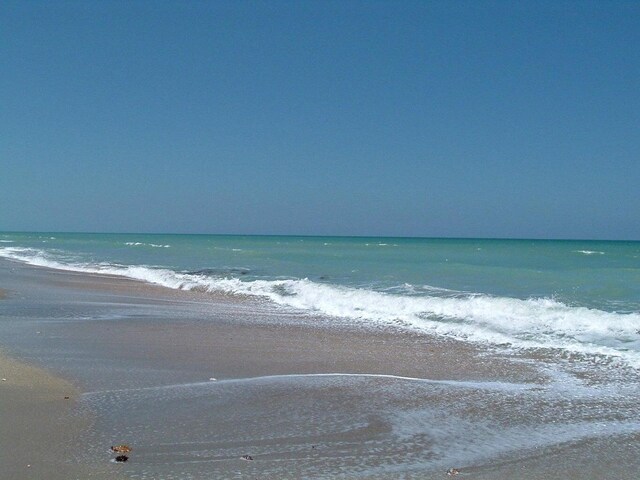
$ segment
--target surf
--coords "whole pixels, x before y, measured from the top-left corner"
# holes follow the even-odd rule
[[[429,285],[418,286],[405,284],[386,291],[312,281],[307,278],[271,279],[240,279],[229,274],[235,269],[219,270],[181,271],[144,265],[127,265],[104,262],[94,263],[75,261],[70,257],[39,249],[9,246],[0,248],[0,256],[38,266],[96,274],[117,275],[174,289],[200,291],[267,298],[276,305],[326,317],[351,321],[357,324],[408,328],[428,333],[499,346],[515,348],[545,348],[583,354],[605,356],[622,361],[635,368],[640,368],[640,312],[620,313],[567,304],[552,298],[515,298],[489,295],[476,292],[457,292]]]

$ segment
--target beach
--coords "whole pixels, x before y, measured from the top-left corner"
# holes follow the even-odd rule
[[[615,480],[640,478],[640,171],[638,130],[640,49],[640,2],[304,1],[7,1],[0,3],[2,61],[0,175],[0,480],[432,480],[455,477],[472,480]]]
[[[0,480],[335,480],[431,480],[454,477],[472,480],[615,480],[640,478],[640,170],[638,133],[640,49],[640,2],[304,1],[7,1],[0,3],[2,61],[0,175]]]
[[[135,478],[442,478],[449,467],[475,478],[628,478],[637,469],[640,450],[635,377],[629,372],[631,388],[627,396],[599,389],[597,375],[585,380],[544,367],[547,360],[524,355],[508,355],[469,343],[401,329],[389,330],[309,321],[305,313],[278,310],[264,300],[203,292],[174,290],[114,276],[62,271],[0,260],[0,286],[5,290],[0,331],[4,351],[32,367],[3,359],[3,413],[3,451],[14,478],[38,478],[38,467],[61,472],[59,478],[83,478],[120,475]],[[126,443],[134,448],[127,463],[113,464],[109,446]],[[8,433],[21,430],[29,433],[18,442]]]

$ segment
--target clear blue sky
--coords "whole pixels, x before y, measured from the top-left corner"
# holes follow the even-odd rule
[[[4,1],[0,10],[0,230],[373,235],[640,239],[640,2],[546,2],[274,1],[187,2],[43,1]]]

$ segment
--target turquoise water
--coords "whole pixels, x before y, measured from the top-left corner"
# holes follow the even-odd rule
[[[596,355],[604,355],[640,367],[640,242],[327,237],[33,233],[0,233],[0,256],[42,266],[122,275],[174,288],[193,289],[262,296],[283,307],[305,310],[331,318],[346,318],[364,324],[399,325],[475,341],[526,348],[554,348]]]

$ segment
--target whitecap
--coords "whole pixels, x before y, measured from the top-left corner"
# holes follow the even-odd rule
[[[0,256],[53,268],[101,274],[119,275],[175,289],[206,291],[265,297],[279,305],[321,315],[346,319],[363,324],[398,325],[435,334],[498,345],[526,348],[554,348],[571,352],[614,357],[640,369],[640,312],[620,313],[569,305],[550,298],[534,298],[524,299],[491,296],[477,293],[455,292],[428,286],[421,287],[423,295],[384,292],[317,282],[305,279],[259,280],[249,281],[231,277],[224,278],[196,273],[182,273],[168,269],[137,265],[70,263],[41,250],[16,247],[0,247]]]
[[[155,244],[151,243],[135,242],[125,242],[125,245],[130,246],[147,246],[155,248],[169,248],[170,246],[171,245]]]

